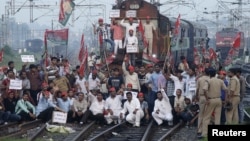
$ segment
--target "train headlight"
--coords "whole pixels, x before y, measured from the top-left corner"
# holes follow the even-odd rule
[[[155,58],[157,57],[156,54],[153,54],[152,57]]]

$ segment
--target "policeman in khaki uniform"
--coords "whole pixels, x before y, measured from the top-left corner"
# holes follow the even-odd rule
[[[197,130],[198,135],[200,135],[202,131],[202,122],[204,115],[203,115],[205,110],[206,100],[204,93],[205,92],[203,88],[206,83],[210,80],[209,73],[209,68],[206,68],[205,71],[204,71],[202,76],[198,78],[197,83],[197,85],[196,96],[199,101],[199,105],[200,109],[199,108],[198,123],[198,132]]]
[[[228,87],[229,91],[229,95],[228,93],[226,101],[228,101],[232,103],[232,110],[226,111],[226,123],[229,124],[238,124],[239,120],[238,113],[238,106],[240,102],[240,82],[236,75],[237,71],[237,69],[236,68],[232,68],[228,70],[228,75],[230,79]]]
[[[227,90],[227,88],[222,80],[215,77],[216,75],[216,70],[214,69],[210,69],[209,72],[210,76],[210,80],[204,85],[203,90],[205,91],[204,95],[206,100],[206,108],[203,115],[204,115],[202,123],[202,132],[201,136],[198,136],[198,138],[207,137],[208,129],[208,125],[210,122],[211,116],[213,112],[215,112],[215,116],[214,114],[215,120],[215,125],[219,125],[220,123],[221,114],[222,102],[220,97],[221,95],[221,90]]]

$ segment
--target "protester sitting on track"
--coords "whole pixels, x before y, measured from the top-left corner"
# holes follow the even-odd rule
[[[67,93],[68,93],[68,97],[70,100],[71,106],[73,106],[73,101],[74,101],[76,97],[75,96],[74,89],[72,88],[70,89],[69,89]]]
[[[97,100],[94,100],[91,104],[89,108],[90,114],[90,119],[95,121],[99,124],[101,125],[105,124],[104,114],[105,102],[103,99],[103,97],[101,93],[99,92],[97,92]]]
[[[78,98],[74,99],[73,104],[73,112],[74,110],[73,116],[74,120],[75,120],[81,124],[85,123],[87,119],[88,115],[87,108],[88,108],[88,104],[85,98],[85,96],[83,92],[80,92],[77,94]]]
[[[168,121],[168,125],[172,126],[173,125],[173,121],[172,108],[168,98],[164,90],[165,89],[161,89],[161,91],[158,91],[157,94],[157,99],[155,100],[155,104],[154,109],[152,113],[152,115],[154,119],[157,123],[159,125],[161,125],[165,119],[166,120]]]
[[[127,92],[131,92],[133,97],[133,98],[137,98],[138,92],[134,90],[133,89],[133,85],[130,83],[128,83],[126,88],[123,92],[124,96],[123,94],[123,98],[126,102],[127,97],[126,94]]]
[[[61,97],[56,96],[57,98],[58,107],[62,109],[63,111],[67,113],[67,122],[72,122],[73,120],[73,112],[70,100],[68,97],[68,96],[67,92],[62,92],[61,95]]]
[[[5,124],[7,124],[9,116],[9,113],[5,111],[4,102],[3,104],[3,99],[0,95],[0,125]]]
[[[183,95],[182,96],[182,91],[181,89],[177,89],[176,94],[175,100],[174,103],[174,124],[178,123],[180,119],[180,116],[184,109],[186,105],[185,106],[185,102],[184,98],[185,99]]]
[[[133,124],[134,127],[140,127],[140,122],[144,115],[144,112],[142,111],[140,103],[138,99],[133,97],[131,92],[127,92],[126,94],[127,98],[127,100],[124,104],[124,106],[122,112],[120,114],[120,118],[122,119],[124,118],[126,113],[128,112],[128,114],[125,119],[126,119],[126,121],[132,124]]]
[[[31,104],[28,100],[28,93],[23,93],[23,95],[22,99],[18,100],[17,104],[15,108],[15,110],[16,114],[20,115],[22,120],[22,121],[29,120],[27,121],[32,120],[36,119],[35,113],[35,109],[34,105]]]
[[[142,122],[143,124],[147,124],[149,121],[150,115],[149,117],[148,105],[147,101],[144,100],[144,94],[140,92],[138,95],[138,98],[140,102],[141,107],[144,113],[144,118],[143,116]]]
[[[107,124],[111,124],[113,121],[115,125],[116,124],[121,121],[119,116],[121,111],[122,111],[122,106],[121,108],[122,102],[122,100],[123,96],[121,95],[117,95],[116,89],[113,87],[112,86],[109,90],[110,96],[106,99],[105,106],[105,116],[104,116],[107,122]]]
[[[9,90],[7,93],[7,99],[6,97],[3,101],[5,109],[5,111],[9,113],[10,114],[9,119],[8,121],[12,122],[16,121],[20,121],[21,120],[21,116],[16,114],[15,112],[15,108],[18,101],[19,100],[14,97],[14,92],[13,90]]]
[[[94,89],[90,90],[87,94],[88,98],[87,97],[88,101],[86,102],[88,102],[88,106],[90,106],[93,102],[97,100],[97,94],[99,91],[99,89]]]
[[[185,122],[188,127],[192,125],[195,126],[197,126],[198,122],[199,105],[195,103],[192,103],[192,98],[190,95],[189,97],[185,97],[185,103],[186,107],[184,109],[181,113],[180,115],[182,120]]]
[[[2,82],[1,86],[2,96],[4,98],[6,98],[6,93],[7,93],[9,89],[10,82],[11,78],[12,80],[16,79],[15,75],[13,71],[14,70],[8,70],[7,73],[7,78],[5,78]]]
[[[39,97],[40,97],[38,103],[36,107],[36,113],[37,119],[40,119],[45,122],[49,121],[52,117],[53,111],[56,110],[63,112],[64,112],[63,109],[60,108],[53,103],[52,98],[51,100],[52,94],[48,91],[42,91]]]

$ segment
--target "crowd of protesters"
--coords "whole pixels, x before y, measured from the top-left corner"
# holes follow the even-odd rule
[[[40,65],[30,64],[24,63],[22,69],[18,71],[15,69],[14,62],[10,61],[7,67],[3,68],[3,76],[1,82],[0,113],[0,118],[1,124],[15,121],[19,122],[40,119],[46,122],[52,119],[53,110],[59,111],[67,113],[67,122],[77,122],[82,125],[90,120],[96,120],[100,125],[107,124],[116,124],[124,120],[134,126],[138,127],[149,122],[150,120],[154,120],[157,125],[171,126],[183,121],[189,126],[196,126],[200,137],[206,137],[208,124],[238,124],[243,122],[242,103],[245,91],[245,84],[244,79],[241,75],[241,68],[232,68],[227,71],[221,70],[216,70],[208,65],[202,71],[189,66],[183,57],[184,61],[179,63],[179,67],[173,67],[169,66],[164,70],[158,64],[150,65],[152,64],[136,66],[129,65],[128,57],[125,57],[121,68],[114,68],[111,72],[95,69],[88,74],[83,74],[79,73],[80,66],[76,66],[73,70],[65,66],[68,62],[66,59],[61,60],[55,57],[51,57],[51,62],[49,66],[43,69]],[[17,80],[22,81],[22,89],[10,89],[10,80]]]
[[[4,124],[15,121],[19,122],[40,119],[46,122],[52,119],[53,111],[59,111],[67,113],[67,122],[71,123],[76,122],[80,124],[84,124],[90,120],[94,120],[101,125],[106,124],[117,124],[124,120],[136,127],[146,124],[153,119],[158,126],[172,126],[182,121],[189,127],[196,125],[198,137],[202,138],[207,136],[208,124],[237,124],[242,123],[244,119],[243,106],[243,100],[245,92],[245,80],[241,75],[241,68],[232,68],[227,71],[220,69],[216,69],[212,67],[209,61],[205,62],[203,70],[194,66],[189,66],[184,56],[180,56],[182,61],[176,67],[169,65],[165,68],[157,64],[147,64],[138,65],[133,62],[133,57],[125,55],[122,65],[113,69],[109,72],[96,68],[92,58],[88,59],[90,74],[80,72],[80,66],[72,68],[67,59],[60,59],[56,57],[51,57],[49,66],[43,67],[39,65],[24,63],[21,70],[17,71],[13,61],[9,62],[7,67],[2,67],[1,81],[0,112],[0,123]],[[126,27],[126,34],[132,37],[134,33],[132,28],[139,26],[133,23],[133,19],[130,18],[128,24],[121,23],[121,25]],[[95,32],[101,31],[103,39],[106,40],[104,32],[105,30],[102,19],[99,19],[99,27],[95,28]],[[10,84],[13,80],[22,82],[22,89],[11,89]],[[119,30],[114,27],[118,22],[114,21],[113,29],[118,32],[115,38],[115,45],[120,42]],[[146,25],[153,29],[155,26],[149,25],[150,17],[147,17]],[[118,44],[113,54],[117,55],[117,50]],[[151,47],[148,52],[152,55]],[[130,42],[128,37],[126,37],[127,42]],[[90,58],[94,53],[90,53]]]

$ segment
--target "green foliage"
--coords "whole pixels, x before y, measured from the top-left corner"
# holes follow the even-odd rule
[[[4,50],[3,60],[0,64],[0,66],[7,66],[9,61],[14,61],[15,67],[17,70],[21,70],[23,64],[24,64],[21,60],[21,55],[34,55],[36,62],[34,63],[38,63],[41,58],[41,56],[42,52],[35,52],[37,53],[30,52],[26,51],[28,52],[22,52],[22,54],[19,54],[18,50],[14,50],[8,46],[4,46],[3,50]]]
[[[10,46],[6,45],[3,47],[4,53],[4,54],[9,55],[14,55],[12,49],[11,50]]]

